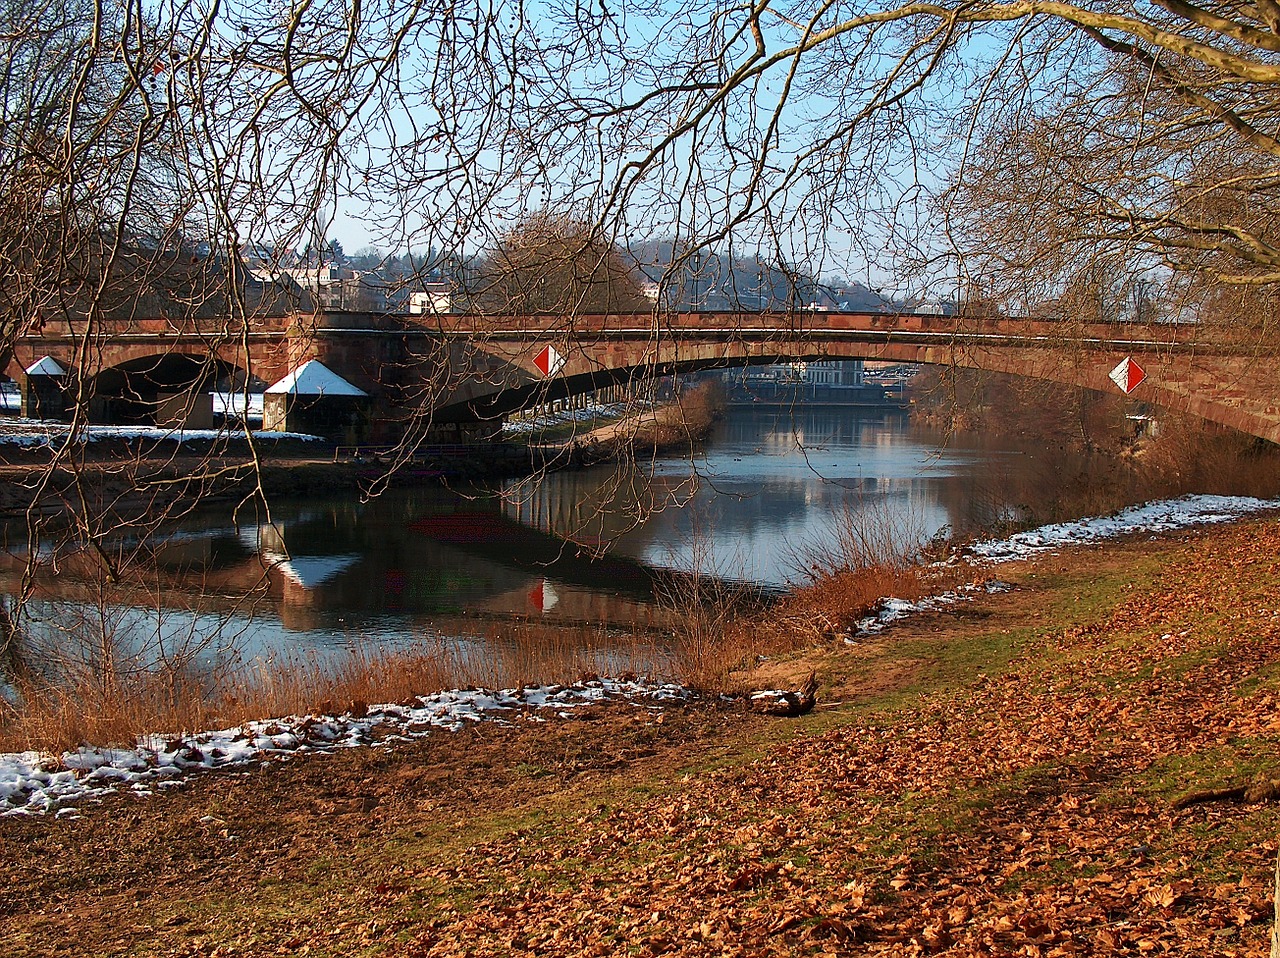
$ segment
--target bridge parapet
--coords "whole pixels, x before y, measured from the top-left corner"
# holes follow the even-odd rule
[[[287,334],[296,337],[353,332],[439,334],[508,339],[516,336],[595,333],[630,338],[645,334],[775,333],[785,335],[879,332],[887,336],[928,335],[1042,337],[1049,340],[1147,343],[1165,346],[1194,344],[1219,348],[1246,348],[1257,345],[1253,331],[1185,323],[1085,323],[1036,317],[810,310],[761,312],[723,311],[561,315],[555,314],[445,313],[427,314],[329,310],[311,312],[295,311],[250,315],[243,320],[220,317],[192,316],[187,317],[145,316],[97,320],[93,331],[101,341],[152,336],[178,336],[201,340]],[[64,340],[84,337],[88,329],[82,320],[26,338]]]
[[[411,314],[329,311],[254,315],[241,327],[229,319],[193,318],[184,325],[156,315],[102,323],[87,355],[82,349],[82,329],[46,330],[18,341],[10,374],[21,381],[23,369],[44,355],[105,382],[104,374],[150,376],[152,393],[179,392],[184,385],[160,369],[180,373],[172,358],[183,356],[205,390],[211,377],[238,368],[272,384],[311,359],[318,359],[339,376],[369,393],[375,404],[374,421],[388,425],[368,438],[392,441],[395,424],[427,412],[458,423],[622,381],[642,372],[677,371],[802,359],[856,358],[951,364],[1009,372],[1101,390],[1113,389],[1106,372],[1126,355],[1139,356],[1150,377],[1136,398],[1187,411],[1280,442],[1280,395],[1274,346],[1260,343],[1257,331],[1183,323],[1083,323],[1032,317],[801,310],[782,312],[699,312],[561,315],[463,314]],[[548,346],[559,356],[550,375],[545,359]]]
[[[1050,341],[1125,343],[1169,348],[1195,344],[1217,348],[1248,348],[1256,344],[1248,332],[1188,323],[1088,323],[1040,317],[1014,317],[995,314],[973,315],[804,310],[761,312],[711,311],[614,314],[584,314],[573,316],[546,314],[447,314],[401,317],[407,325],[476,338],[510,339],[530,335],[567,336],[595,333],[614,338],[677,334],[693,337],[720,334],[772,334],[782,337],[810,336],[821,338],[843,333],[879,334],[885,338],[924,336],[1039,338]]]

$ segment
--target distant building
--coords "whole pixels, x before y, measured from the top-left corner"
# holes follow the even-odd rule
[[[424,283],[422,289],[412,291],[409,295],[408,312],[415,315],[432,314],[445,314],[455,312],[457,304],[454,284],[446,282]]]
[[[885,384],[866,380],[862,359],[801,361],[727,371],[723,374],[728,401],[734,405],[762,404],[767,405],[791,405],[799,403],[888,407],[902,406],[903,402],[901,388],[887,388]]]
[[[276,270],[277,274],[287,277],[308,294],[316,309],[349,310],[367,312],[385,312],[392,308],[393,299],[392,284],[375,272],[364,272],[332,263],[328,264],[297,266]]]
[[[863,360],[823,360],[799,363],[801,380],[812,385],[831,386],[862,386],[864,381]]]
[[[65,388],[67,370],[50,357],[46,355],[25,369],[25,382],[22,389],[20,413],[23,417],[33,419],[59,419],[64,417],[67,407]]]

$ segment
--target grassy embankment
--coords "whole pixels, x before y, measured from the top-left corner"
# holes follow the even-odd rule
[[[121,797],[82,822],[0,822],[4,856],[26,887],[0,909],[5,954],[605,955],[1054,954],[1262,955],[1270,920],[1270,881],[1280,817],[1274,805],[1213,801],[1176,808],[1178,797],[1275,770],[1280,678],[1280,527],[1272,517],[1235,528],[1079,551],[1000,571],[1018,587],[947,615],[908,620],[873,642],[812,644],[768,665],[777,679],[817,668],[825,686],[822,707],[800,720],[769,720],[705,705],[666,711],[603,710],[551,725],[483,728],[397,748],[279,764],[247,775],[206,775],[179,792],[140,802]]]
[[[690,455],[708,436],[714,424],[724,413],[723,397],[718,384],[704,383],[686,390],[669,402],[644,408],[620,419],[583,421],[555,425],[534,433],[529,441],[550,444],[555,447],[545,451],[547,463],[552,466],[585,465],[620,459],[624,460],[659,453],[683,452]]]

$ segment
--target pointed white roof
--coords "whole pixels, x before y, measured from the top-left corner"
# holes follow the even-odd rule
[[[51,357],[46,355],[33,364],[25,370],[26,374],[30,376],[66,376],[66,370],[56,361]]]
[[[360,562],[361,556],[353,554],[343,554],[332,556],[295,556],[291,558],[283,554],[265,550],[261,555],[291,580],[305,589],[313,590]]]
[[[263,391],[267,394],[281,394],[335,396],[367,396],[367,393],[338,376],[317,360],[311,360]]]

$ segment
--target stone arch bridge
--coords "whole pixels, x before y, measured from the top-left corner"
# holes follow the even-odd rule
[[[27,386],[25,370],[47,355],[70,372],[64,388],[89,409],[91,420],[174,421],[196,418],[214,385],[251,379],[270,385],[313,358],[369,396],[359,426],[362,440],[390,441],[430,420],[434,426],[493,421],[514,410],[646,375],[789,361],[854,358],[951,365],[1005,372],[1103,391],[1116,391],[1107,373],[1127,356],[1137,361],[1148,375],[1132,396],[1280,443],[1280,372],[1276,350],[1258,331],[1187,324],[1149,323],[1087,324],[990,316],[840,312],[699,312],[561,316],[375,314],[331,311],[255,317],[238,327],[201,320],[138,318],[86,328],[47,329],[18,340],[7,374]]]

